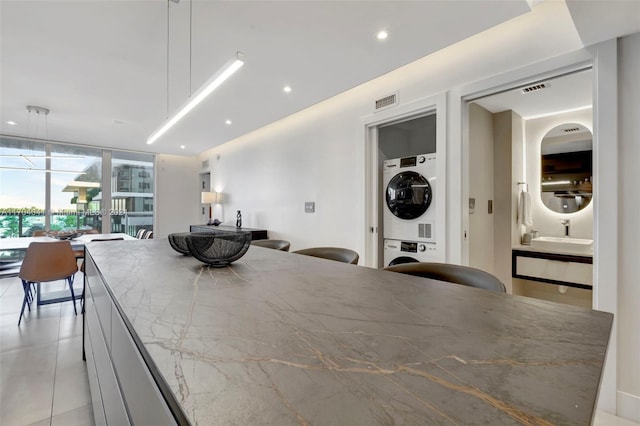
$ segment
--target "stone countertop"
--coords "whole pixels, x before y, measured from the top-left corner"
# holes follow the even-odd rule
[[[518,244],[520,245],[513,245],[511,250],[516,250],[532,252],[540,253],[557,254],[572,256],[584,257],[593,258],[593,253],[580,253],[571,251],[561,250],[543,249],[538,247],[534,247],[530,245]]]
[[[245,256],[228,267],[215,269],[173,251],[166,240],[148,240],[140,242],[87,243],[87,247],[120,310],[127,318],[163,386],[167,385],[191,424],[334,425],[413,424],[563,424],[590,425],[612,322],[612,314],[518,296],[508,295],[252,246]]]

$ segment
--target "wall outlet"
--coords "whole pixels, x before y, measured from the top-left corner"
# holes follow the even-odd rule
[[[305,213],[314,213],[315,211],[315,202],[305,202]]]

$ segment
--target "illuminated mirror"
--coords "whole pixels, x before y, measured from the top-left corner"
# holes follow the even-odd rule
[[[592,196],[592,132],[582,124],[568,123],[557,126],[549,131],[542,140],[541,147],[541,199],[545,206],[556,213],[572,213],[583,209],[591,202]]]

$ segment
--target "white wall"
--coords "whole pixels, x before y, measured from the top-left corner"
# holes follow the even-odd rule
[[[557,213],[547,208],[543,203],[540,196],[541,168],[540,158],[541,152],[541,142],[548,131],[559,125],[569,123],[577,123],[582,124],[591,130],[593,129],[592,118],[592,108],[584,110],[571,112],[534,119],[526,120],[525,125],[526,165],[527,180],[532,201],[532,218],[534,224],[532,228],[538,230],[541,236],[564,236],[564,226],[559,222],[564,219],[570,219],[570,236],[576,238],[583,238],[592,239],[593,233],[593,203],[591,202],[584,208],[577,212],[566,214]]]
[[[618,293],[618,337],[619,341],[618,360],[618,415],[640,422],[640,241],[640,223],[638,216],[640,209],[640,192],[638,188],[638,176],[640,169],[640,78],[640,32],[624,38],[619,43],[619,121],[619,239],[620,243],[618,263],[619,278]]]
[[[154,238],[166,238],[171,232],[189,232],[189,225],[200,223],[200,192],[197,171],[199,163],[196,157],[187,157],[159,154],[156,158],[155,168],[156,196],[154,222]]]

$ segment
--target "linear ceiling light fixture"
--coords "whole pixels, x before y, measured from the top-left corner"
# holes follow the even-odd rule
[[[214,74],[197,90],[177,113],[163,124],[147,138],[147,144],[152,144],[194,108],[211,93],[240,68],[244,65],[243,53],[237,52],[236,57],[232,59],[228,62]]]

